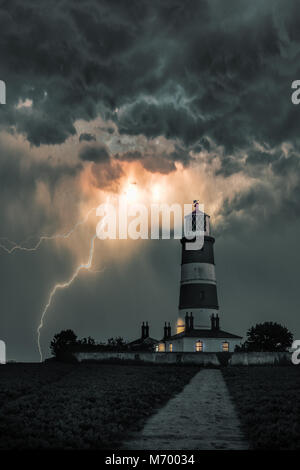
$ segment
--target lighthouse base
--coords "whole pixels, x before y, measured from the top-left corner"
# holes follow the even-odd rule
[[[195,309],[191,311],[179,309],[179,318],[177,324],[177,333],[173,336],[166,331],[163,339],[156,348],[157,351],[174,352],[195,352],[199,353],[206,352],[233,352],[242,339],[240,336],[221,330],[219,313],[217,309]]]
[[[190,317],[191,313],[193,317],[193,329],[211,329],[211,316],[219,314],[219,309],[203,308],[199,308],[197,309],[193,309],[189,310],[185,309],[179,309],[179,316],[177,321],[176,330],[177,334],[182,333],[185,329],[185,319],[187,313]]]

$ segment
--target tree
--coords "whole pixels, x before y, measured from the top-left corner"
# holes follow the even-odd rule
[[[122,350],[126,348],[126,344],[125,340],[122,337],[118,336],[120,337],[110,338],[107,341],[107,347],[112,350]]]
[[[77,341],[77,345],[78,344],[86,346],[92,346],[96,345],[96,344],[95,340],[92,337],[88,336],[90,337],[85,338],[87,337],[82,338],[82,339]]]
[[[247,333],[247,339],[242,348],[247,351],[264,351],[268,352],[277,351],[286,351],[292,345],[293,339],[293,334],[285,327],[277,323],[273,322],[263,322],[265,323],[257,324],[250,328]]]
[[[87,344],[90,345],[95,345],[96,343],[94,339],[90,336],[87,338]]]
[[[53,355],[57,358],[70,351],[71,347],[77,344],[77,337],[75,333],[71,330],[70,329],[66,330],[62,330],[60,333],[56,334],[50,344],[50,349]]]

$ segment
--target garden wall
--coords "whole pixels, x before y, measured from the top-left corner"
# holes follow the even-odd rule
[[[174,352],[138,352],[78,352],[73,354],[79,362],[92,361],[102,362],[109,361],[127,362],[128,361],[163,364],[194,364],[202,366],[211,366],[218,367],[222,365],[235,366],[264,365],[286,365],[291,364],[291,353],[280,352],[280,353],[273,352],[269,353],[260,352],[242,353],[216,353],[194,353],[182,352],[178,353]]]
[[[204,366],[214,366],[218,367],[220,365],[216,353],[182,353],[160,352],[90,352],[74,353],[76,358],[79,362],[88,361],[107,361],[111,360],[128,361],[136,361],[163,364],[198,364]]]
[[[229,360],[228,365],[235,366],[244,365],[242,366],[255,365],[282,365],[291,364],[291,353],[287,352],[259,352],[241,353],[237,353],[232,354],[231,358]]]

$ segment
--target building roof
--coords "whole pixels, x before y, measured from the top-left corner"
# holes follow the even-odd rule
[[[172,336],[167,340],[174,340],[179,339],[184,337],[205,338],[217,338],[230,339],[228,338],[235,339],[242,339],[242,337],[231,333],[226,332],[222,330],[210,329],[193,329],[191,330],[186,330],[178,334]]]
[[[155,344],[159,342],[159,341],[155,339],[150,337],[145,337],[147,338],[138,338],[138,339],[133,341],[129,343],[128,344],[128,345],[133,346],[141,344]]]

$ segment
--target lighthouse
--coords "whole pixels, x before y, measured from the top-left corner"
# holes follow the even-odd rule
[[[197,353],[212,352],[233,352],[243,337],[221,330],[221,323],[222,315],[219,309],[214,254],[214,248],[215,238],[211,235],[210,216],[199,210],[198,203],[194,200],[194,207],[191,214],[193,231],[197,225],[197,216],[203,221],[202,228],[203,242],[202,246],[195,245],[191,250],[191,243],[196,243],[196,237],[192,240],[185,237],[181,238],[181,272],[178,317],[176,325],[176,334],[172,336],[170,330],[157,347],[157,351],[174,352],[193,352]]]
[[[190,244],[190,240],[187,240],[184,236],[181,240],[181,274],[179,304],[179,317],[177,323],[177,333],[184,331],[186,314],[192,315],[194,328],[199,329],[211,329],[211,315],[219,317],[219,310],[217,292],[215,267],[214,256],[214,245],[215,239],[211,236],[210,229],[210,216],[198,210],[198,204],[196,203],[192,215],[202,217],[204,224],[203,228],[204,236],[203,246],[199,249],[187,249],[187,244]]]

